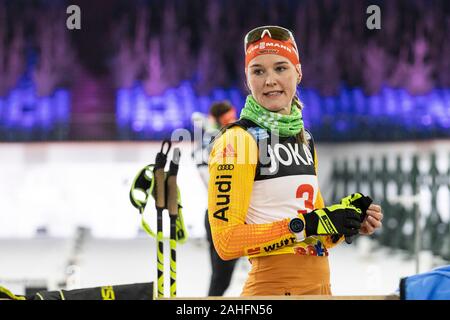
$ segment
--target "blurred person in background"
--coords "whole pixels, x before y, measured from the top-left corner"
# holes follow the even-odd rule
[[[228,126],[215,138],[209,161],[208,210],[214,246],[222,259],[227,260],[248,256],[252,265],[242,296],[289,295],[331,295],[328,249],[343,241],[345,236],[351,237],[359,233],[369,235],[381,226],[382,214],[380,206],[371,203],[371,198],[356,193],[342,199],[340,203],[326,207],[320,192],[317,176],[318,163],[312,135],[303,127],[302,112],[303,106],[296,94],[296,89],[302,78],[301,64],[296,43],[291,31],[277,26],[264,26],[252,30],[245,36],[245,71],[247,83],[250,92],[240,116],[240,120]]]
[[[212,138],[218,133],[220,129],[236,121],[237,120],[236,109],[227,101],[220,101],[212,104],[210,108],[208,117],[202,114],[198,113],[193,114],[192,119],[194,126],[202,127],[204,131],[202,142],[193,153],[199,172],[203,181],[207,188],[209,179],[208,168],[208,164],[203,160],[208,158],[210,150],[209,146]],[[222,296],[228,288],[231,281],[232,275],[237,259],[234,259],[226,261],[221,259],[214,247],[208,217],[208,213],[206,210],[205,219],[205,226],[209,249],[212,271],[208,293],[208,296]]]

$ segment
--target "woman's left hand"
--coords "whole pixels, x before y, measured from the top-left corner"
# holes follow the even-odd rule
[[[381,228],[382,226],[383,213],[382,212],[381,206],[373,204],[371,204],[367,210],[367,212],[366,210],[367,215],[361,225],[361,227],[359,233],[362,235],[370,235],[374,233],[376,229]]]

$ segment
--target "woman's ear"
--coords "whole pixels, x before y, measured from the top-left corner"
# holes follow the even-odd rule
[[[301,64],[297,64],[296,66],[296,70],[298,74],[297,85],[299,85],[301,81],[302,77],[302,73]]]

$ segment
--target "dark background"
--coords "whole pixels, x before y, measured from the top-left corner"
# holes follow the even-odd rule
[[[206,112],[212,101],[228,99],[240,109],[247,93],[243,69],[243,37],[248,30],[259,25],[276,24],[292,29],[298,42],[304,75],[299,94],[305,105],[304,119],[318,140],[326,141],[347,141],[362,140],[379,141],[448,138],[450,134],[450,3],[444,0],[372,1],[350,0],[288,1],[236,1],[232,0],[154,1],[85,0],[73,1],[4,1],[0,2],[0,139],[4,141],[68,140],[156,140],[169,136],[176,127],[191,129],[190,116],[194,111]],[[81,8],[81,30],[67,30],[66,25],[66,7],[73,3]],[[381,8],[381,30],[368,30],[366,8],[374,3]]]

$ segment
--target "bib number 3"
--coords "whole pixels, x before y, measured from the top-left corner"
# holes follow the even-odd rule
[[[303,200],[304,204],[305,205],[301,207],[307,209],[300,209],[298,210],[298,214],[305,214],[308,212],[312,211],[314,208],[313,200],[314,198],[314,189],[312,185],[308,184],[301,184],[297,189],[296,194],[296,198],[299,199]]]

